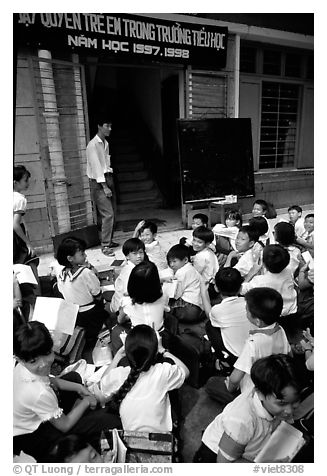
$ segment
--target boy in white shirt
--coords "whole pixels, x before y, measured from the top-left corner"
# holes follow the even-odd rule
[[[128,240],[123,244],[122,251],[125,256],[126,260],[122,267],[122,269],[114,284],[115,286],[115,292],[112,298],[110,306],[110,311],[117,313],[122,305],[122,302],[124,295],[127,295],[127,287],[129,276],[134,266],[144,261],[145,255],[145,248],[144,244],[139,238],[133,238]]]
[[[251,289],[262,287],[268,287],[276,290],[281,294],[283,301],[283,307],[280,315],[283,317],[295,314],[297,311],[297,294],[294,285],[293,275],[288,266],[290,262],[290,254],[284,247],[278,244],[268,245],[263,249],[263,264],[265,269],[265,273],[251,278],[251,274],[256,273],[257,271],[262,265],[255,265],[247,277],[242,285],[241,294],[244,295]]]
[[[237,251],[232,251],[228,256],[225,264],[225,268],[231,266],[233,258],[238,258],[237,262],[233,267],[238,270],[243,278],[246,277],[249,272],[252,268],[254,264],[258,262],[259,257],[262,251],[262,245],[258,241],[260,236],[258,231],[255,227],[248,225],[243,225],[240,229],[236,238],[236,242],[235,244]]]
[[[216,274],[218,272],[219,266],[217,257],[214,252],[210,247],[210,246],[214,239],[214,235],[211,229],[202,226],[196,228],[193,232],[193,243],[192,241],[193,248],[196,253],[192,258],[193,265],[199,273],[207,286],[212,282],[213,282]]]
[[[202,444],[194,457],[193,462],[202,463],[240,463],[253,462],[261,449],[282,420],[292,421],[294,411],[298,404],[303,386],[300,373],[292,358],[286,355],[278,354],[259,359],[251,367],[251,378],[255,386],[250,393],[243,393],[228,405],[224,409],[206,429],[202,438]]]
[[[283,300],[280,294],[273,289],[266,287],[251,289],[245,296],[247,317],[250,323],[256,327],[249,331],[249,335],[239,356],[234,365],[234,369],[230,376],[224,381],[222,377],[211,377],[206,384],[206,391],[210,397],[222,403],[228,403],[236,397],[239,390],[243,393],[250,391],[253,387],[253,383],[250,377],[250,372],[252,364],[260,358],[279,353],[287,354],[291,352],[291,348],[288,341],[284,329],[277,322],[280,316],[283,306]]]
[[[188,256],[188,248],[184,245],[176,244],[167,252],[167,261],[174,274],[174,278],[178,281],[174,297],[169,300],[169,304],[172,314],[174,314],[180,322],[197,322],[203,317],[201,291],[201,278],[199,274],[189,261]]]
[[[166,257],[166,254],[162,248],[156,237],[157,233],[157,225],[151,221],[147,221],[141,220],[137,225],[134,231],[133,237],[137,237],[143,241],[145,248],[146,253],[150,261],[152,261],[157,267],[159,271],[163,270],[168,268]]]
[[[304,225],[304,221],[302,217],[302,208],[297,205],[293,205],[288,208],[289,220],[289,222],[293,225],[295,229],[295,233],[297,237],[301,237],[302,235],[305,231]]]
[[[245,298],[238,295],[242,284],[242,277],[237,269],[230,267],[224,267],[219,270],[215,278],[215,286],[217,291],[219,291],[222,298],[222,302],[211,307],[209,297],[204,287],[202,287],[202,298],[205,311],[210,320],[206,323],[206,331],[221,366],[225,370],[232,367],[240,354],[247,338],[250,330],[256,327],[247,319]]]

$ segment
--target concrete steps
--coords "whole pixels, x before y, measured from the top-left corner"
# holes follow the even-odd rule
[[[133,135],[133,129],[125,125],[115,130],[110,146],[110,150],[113,156],[114,168],[117,180],[117,194],[118,202],[116,219],[118,223],[121,221],[132,220],[136,217],[142,218],[142,210],[158,209],[162,204],[162,198],[156,184],[149,174],[144,165],[141,152],[138,148],[136,139]]]

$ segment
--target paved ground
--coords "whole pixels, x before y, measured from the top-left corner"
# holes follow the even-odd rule
[[[184,419],[181,430],[181,435],[183,442],[183,447],[182,451],[185,462],[192,462],[194,454],[200,445],[202,433],[210,422],[222,411],[222,407],[216,402],[210,399],[204,390],[204,387],[197,389],[185,384],[180,391],[182,412]],[[190,237],[193,231],[184,229],[181,223],[179,211],[168,211],[158,210],[158,216],[165,221],[158,228],[158,238],[164,250],[168,251],[170,247],[177,243],[182,236]],[[100,271],[107,270],[111,265],[115,259],[124,259],[120,246],[115,253],[115,258],[109,258],[102,254],[100,246],[98,246],[87,250],[88,260]],[[55,260],[53,254],[45,254],[40,257],[40,264],[38,268],[39,275],[42,276],[49,274],[50,270],[50,263]],[[132,232],[120,232],[115,233],[114,239],[122,245],[124,241],[132,236]],[[279,220],[288,218],[287,210],[277,210],[278,217],[272,221],[272,226]],[[304,215],[313,212],[313,205],[308,205],[303,207]],[[248,216],[244,216],[245,223]]]
[[[164,219],[165,223],[163,225],[159,225],[157,237],[166,253],[170,247],[177,243],[182,236],[190,237],[192,234],[192,230],[188,230],[184,228],[181,222],[180,214],[180,210],[158,210],[158,216]],[[105,256],[101,251],[101,247],[98,246],[87,250],[88,261],[100,271],[107,270],[115,259],[124,259],[124,255],[122,253],[121,246],[115,250],[115,258]],[[50,274],[50,263],[55,259],[52,253],[46,254],[40,256],[40,263],[38,269],[39,276],[44,276]],[[132,237],[132,232],[126,232],[120,231],[114,234],[114,240],[118,242],[122,245],[127,239]],[[277,210],[277,218],[271,221],[273,226],[278,220],[288,218],[287,209]],[[313,205],[302,206],[303,210],[303,215],[313,212]],[[247,216],[245,215],[244,221],[246,221]]]

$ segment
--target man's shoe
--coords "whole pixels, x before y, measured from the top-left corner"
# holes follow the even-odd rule
[[[103,248],[102,246],[102,253],[107,256],[110,257],[115,257],[115,254],[113,250],[108,246],[104,246]]]
[[[112,248],[119,247],[120,245],[120,244],[113,241],[111,241],[110,246],[109,244],[110,248]]]

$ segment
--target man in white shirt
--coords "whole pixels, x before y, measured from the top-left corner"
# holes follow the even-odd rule
[[[101,223],[101,240],[102,252],[108,256],[114,256],[113,247],[120,246],[112,241],[114,222],[114,194],[113,171],[110,158],[109,149],[109,145],[106,139],[111,134],[112,125],[110,121],[99,117],[97,121],[98,131],[94,138],[88,144],[86,149],[87,163],[87,174],[90,181],[91,196],[96,207],[98,219],[98,223]]]

